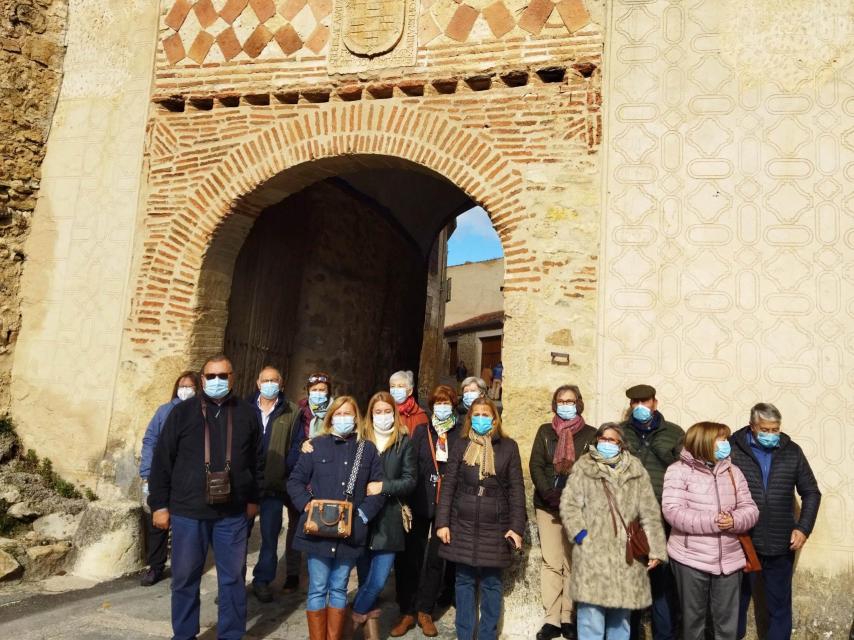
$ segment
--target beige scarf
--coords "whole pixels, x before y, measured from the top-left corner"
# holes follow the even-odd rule
[[[481,436],[471,430],[469,433],[469,443],[464,454],[463,459],[466,464],[470,466],[474,466],[479,465],[479,477],[481,481],[487,477],[496,475],[495,468],[495,461],[491,433]]]

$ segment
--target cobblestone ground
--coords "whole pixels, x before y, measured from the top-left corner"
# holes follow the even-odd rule
[[[98,585],[67,578],[58,578],[43,583],[10,585],[0,590],[0,639],[17,640],[65,639],[86,640],[138,640],[171,637],[169,579],[164,580],[152,587],[144,588],[139,586],[137,575]],[[281,594],[282,574],[275,583],[276,599],[271,604],[261,604],[249,593],[248,602],[247,639],[263,638],[296,640],[308,638],[305,611],[305,583],[297,593]],[[198,640],[216,640],[216,571],[211,567],[203,577],[201,588],[201,630]],[[397,608],[394,603],[392,579],[381,598],[381,632],[384,639],[396,620]],[[454,638],[453,622],[454,610],[450,608],[437,623],[441,638]],[[249,573],[257,558],[257,527],[250,548],[255,550],[249,557]],[[422,639],[423,635],[418,628],[405,635],[406,640]],[[354,571],[351,583],[351,598],[356,586]],[[50,593],[55,590],[70,587],[78,587],[61,593]]]

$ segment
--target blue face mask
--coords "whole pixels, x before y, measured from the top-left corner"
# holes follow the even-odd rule
[[[355,422],[355,418],[352,416],[332,416],[332,429],[335,434],[343,437],[349,435],[354,430]]]
[[[481,394],[477,391],[468,391],[463,393],[463,403],[466,408],[470,408],[472,404]]]
[[[490,416],[473,416],[471,423],[472,428],[477,434],[482,436],[487,434],[492,430],[493,420]]]
[[[279,384],[275,382],[265,382],[260,385],[260,393],[264,398],[269,400],[273,399],[277,397],[280,389]]]
[[[779,446],[780,438],[780,434],[778,433],[771,434],[769,433],[760,432],[756,435],[756,439],[760,445],[766,448],[775,448]]]
[[[317,407],[324,405],[327,402],[328,396],[327,392],[313,391],[309,393],[309,402],[312,406]]]
[[[228,380],[224,380],[220,378],[215,378],[211,380],[204,379],[204,389],[207,396],[213,399],[220,399],[224,397],[228,394],[229,390]]]
[[[632,411],[632,417],[639,422],[648,422],[652,417],[652,411],[647,407],[641,404],[637,404]]]
[[[615,457],[620,454],[620,449],[619,445],[609,442],[599,442],[596,446],[597,450],[602,457],[607,460],[611,459]]]
[[[718,460],[722,460],[730,456],[731,452],[731,447],[730,443],[726,440],[716,442],[715,449],[715,458]]]
[[[572,404],[558,404],[556,412],[559,417],[564,420],[569,420],[574,419],[577,415],[577,410],[576,405]]]
[[[401,404],[407,399],[408,395],[406,388],[396,387],[390,388],[390,394],[397,404]]]
[[[445,404],[436,404],[433,409],[433,413],[436,418],[441,421],[448,419],[451,415],[452,411],[451,405]]]

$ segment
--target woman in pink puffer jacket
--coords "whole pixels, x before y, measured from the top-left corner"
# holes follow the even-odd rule
[[[700,422],[687,431],[681,459],[666,469],[661,506],[664,517],[672,527],[667,548],[676,580],[683,616],[683,640],[702,640],[705,634],[706,610],[711,608],[716,640],[735,640],[741,577],[746,560],[737,535],[750,531],[757,521],[759,513],[742,472],[731,463],[729,456],[729,427],[720,423]]]

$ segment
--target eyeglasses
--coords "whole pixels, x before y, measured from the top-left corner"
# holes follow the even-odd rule
[[[308,377],[308,384],[325,383],[329,383],[329,376],[322,374],[318,374],[316,375],[312,375]]]
[[[220,373],[208,373],[202,374],[206,380],[213,380],[218,378],[223,380],[227,380],[229,376],[230,376],[232,372],[224,372]]]

